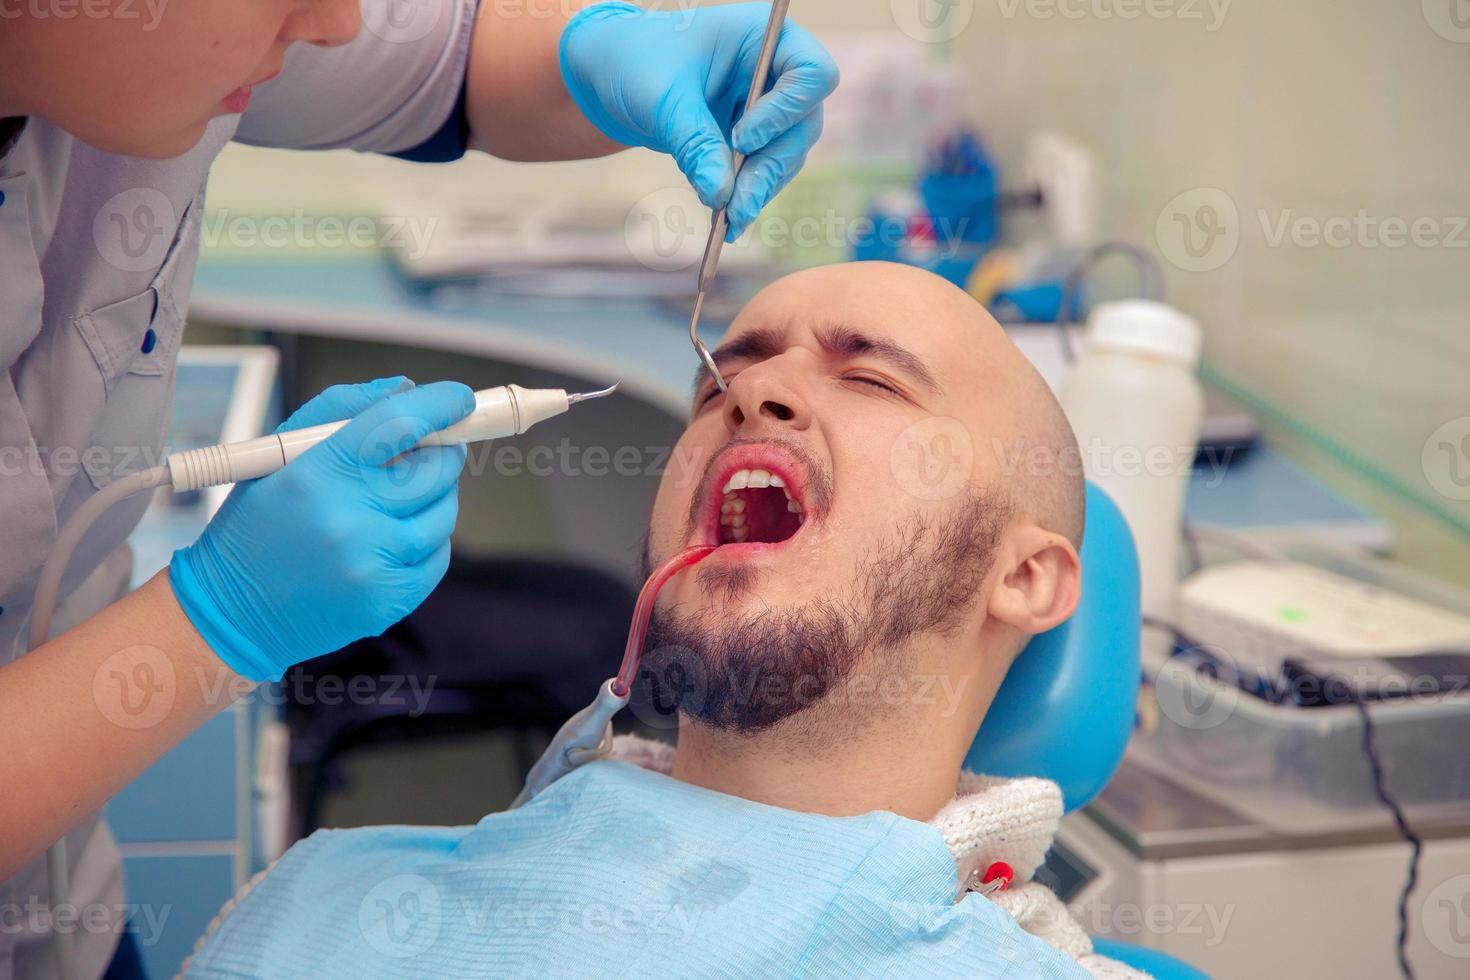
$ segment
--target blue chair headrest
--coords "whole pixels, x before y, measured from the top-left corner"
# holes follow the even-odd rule
[[[1139,685],[1140,602],[1138,565],[1132,535],[1121,512],[1105,493],[1089,482],[1086,488],[1086,529],[1080,554],[1081,580],[1079,603],[1072,617],[1057,627],[1032,639],[1009,670],[965,760],[966,770],[999,776],[1041,776],[1060,784],[1068,812],[1086,804],[1104,787],[1120,762],[1134,721]]]

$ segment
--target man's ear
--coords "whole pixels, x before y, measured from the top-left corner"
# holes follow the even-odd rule
[[[1066,537],[1043,529],[1033,524],[1026,523],[1009,529],[1009,546],[1002,551],[1008,565],[1000,569],[1000,576],[992,592],[987,611],[990,616],[1030,635],[1045,632],[1065,621],[1076,608],[1080,589],[1080,563],[1076,549]]]

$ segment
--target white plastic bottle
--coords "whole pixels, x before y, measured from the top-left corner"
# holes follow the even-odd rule
[[[1140,565],[1143,614],[1168,618],[1176,579],[1184,496],[1203,417],[1203,392],[1195,374],[1201,347],[1199,323],[1174,308],[1153,301],[1131,300],[1099,304],[1089,315],[1086,350],[1062,386],[1061,402],[1077,436],[1086,475],[1113,498],[1126,518],[1136,540]]]

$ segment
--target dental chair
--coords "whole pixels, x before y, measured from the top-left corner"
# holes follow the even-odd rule
[[[1139,575],[1133,539],[1122,514],[1104,492],[1089,482],[1086,489],[1086,529],[1080,555],[1082,571],[1080,598],[1076,611],[1064,624],[1033,638],[1010,669],[965,759],[966,770],[998,776],[1041,776],[1061,786],[1067,813],[1084,806],[1102,790],[1120,764],[1133,724],[1140,680],[1139,657],[1140,628]],[[1177,959],[1158,951],[1115,940],[1094,938],[1095,951],[1164,980],[1199,980],[1207,975]]]
[[[515,754],[515,778],[487,782],[489,795],[504,789],[505,797],[484,802],[485,811],[497,809],[509,800],[548,739],[606,677],[608,665],[621,657],[635,596],[625,583],[600,571],[565,561],[509,558],[456,558],[442,581],[417,610],[379,636],[359,640],[340,651],[293,668],[282,687],[283,718],[289,728],[295,837],[304,838],[322,826],[328,800],[336,789],[350,785],[348,761],[362,750],[494,733],[501,735]],[[450,824],[459,817],[446,793],[427,792],[415,802],[419,821]],[[373,689],[395,695],[368,699],[316,697],[326,677],[335,679],[340,692],[363,676],[375,682]],[[428,681],[421,704],[398,687],[406,676]]]

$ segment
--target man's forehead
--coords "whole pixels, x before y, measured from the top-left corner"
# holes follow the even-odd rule
[[[932,273],[891,263],[863,262],[813,268],[787,276],[763,289],[739,314],[722,340],[722,344],[752,330],[776,330],[789,344],[809,341],[820,328],[841,327],[904,346],[930,361],[947,364],[975,339],[975,318],[984,312],[969,296]]]
[[[825,295],[809,293],[792,295],[793,291],[771,288],[754,298],[734,320],[720,341],[721,345],[748,333],[758,331],[781,338],[787,346],[809,342],[821,332],[837,329],[851,330],[872,338],[894,342],[915,350],[936,353],[956,326],[954,315],[944,316],[930,303],[921,301],[903,302],[896,296]]]
[[[753,301],[731,324],[720,341],[721,345],[749,333],[761,333],[789,345],[809,340],[819,331],[840,328],[851,329],[873,337],[909,343],[918,343],[904,317],[883,314],[878,311],[815,305],[798,309],[790,306],[758,305]]]
[[[821,331],[842,328],[876,341],[898,345],[921,360],[948,396],[973,388],[1000,395],[1005,376],[1024,360],[997,324],[974,298],[931,272],[884,262],[862,262],[819,267],[788,275],[763,289],[739,314],[716,347],[749,352],[760,339],[768,357],[797,344],[817,347]]]

